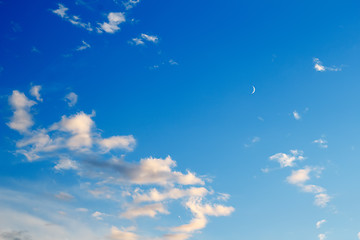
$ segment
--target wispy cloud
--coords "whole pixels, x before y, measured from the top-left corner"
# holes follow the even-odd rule
[[[139,45],[145,45],[145,42],[157,43],[159,39],[158,38],[157,36],[153,35],[149,35],[142,33],[139,37],[133,38],[129,42],[130,44]],[[173,61],[169,61],[170,64],[173,63],[173,65],[176,65],[177,63]]]
[[[86,49],[91,48],[90,44],[86,43],[88,42],[82,41],[82,45],[81,45],[75,49],[77,50],[75,51],[82,51]]]
[[[301,118],[300,114],[295,110],[296,111],[292,111],[294,112],[292,113],[294,118],[297,120],[300,120]]]
[[[141,0],[129,0],[125,2],[123,2],[124,7],[125,5],[126,10],[128,10],[136,6],[140,1]]]
[[[64,192],[59,192],[59,193],[55,195],[55,197],[61,200],[69,201],[70,200],[74,199],[74,198],[71,194]]]
[[[315,70],[320,72],[331,71],[340,71],[343,70],[339,67],[330,67],[324,66],[322,62],[317,58],[313,58],[314,68]]]
[[[316,223],[316,228],[319,229],[325,222],[326,224],[326,220],[324,219],[322,220],[321,220],[317,222]]]
[[[313,143],[319,144],[317,145],[321,148],[328,148],[327,140],[323,137],[321,138],[313,141]]]
[[[255,143],[260,142],[261,138],[256,136],[252,138],[250,142],[251,143],[248,143],[244,144],[244,147],[248,148],[254,145]]]
[[[90,23],[89,22],[87,23],[82,22],[81,18],[79,16],[73,15],[68,15],[67,13],[69,9],[62,4],[59,3],[57,9],[52,10],[53,13],[59,16],[65,20],[76,26],[78,26],[85,29],[89,31],[93,31],[93,29]]]

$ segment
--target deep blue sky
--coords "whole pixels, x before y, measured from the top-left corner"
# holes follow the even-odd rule
[[[360,87],[359,79],[360,51],[360,2],[356,1],[147,1],[76,0],[60,1],[14,1],[1,0],[0,5],[0,115],[2,120],[0,146],[0,211],[6,212],[0,219],[0,239],[29,238],[43,240],[52,239],[163,239],[250,240],[357,239],[360,221],[358,204],[360,197],[357,185],[359,181]],[[161,183],[138,180],[142,173],[140,159],[157,158],[164,164],[168,155],[178,164],[172,167],[168,179]],[[141,203],[135,201],[135,195],[155,189],[165,194],[176,188],[184,192],[191,187],[204,187],[209,192],[203,197],[188,195]],[[124,217],[123,213],[148,204],[153,208],[163,206],[167,211],[156,210],[155,217],[144,214],[135,217]],[[186,175],[188,170],[205,183],[185,184],[174,179],[174,171]],[[102,24],[108,22],[110,12],[123,16],[126,20],[111,26],[119,27],[113,32],[107,32]],[[195,220],[206,221],[205,226],[184,230],[173,229]],[[102,141],[116,135],[128,144],[109,147]],[[16,129],[10,124],[26,119],[34,122],[24,130]],[[64,157],[77,167],[59,170],[55,168]],[[71,91],[79,97],[72,107],[64,100]],[[86,119],[92,119],[91,131],[86,133],[76,128],[87,124]],[[91,23],[92,31],[70,22],[74,19],[83,23]],[[75,131],[65,120],[83,116],[76,124]],[[63,17],[54,12],[60,5],[69,8]],[[22,99],[32,106],[16,108],[11,99],[18,103]],[[44,147],[39,141],[40,131],[49,137]],[[79,135],[79,148],[71,146],[71,138]],[[41,85],[38,99],[29,90]],[[291,163],[286,166],[281,165],[281,154]],[[289,177],[308,170],[294,181]],[[25,153],[38,154],[36,159],[27,158]],[[133,176],[126,164],[135,164]],[[305,190],[312,184],[323,190]],[[44,227],[45,223],[59,227],[55,230]],[[318,229],[315,224],[321,220],[327,220]],[[230,198],[225,201],[220,193],[229,194]],[[201,210],[207,203],[211,213]],[[229,211],[215,210],[219,204]],[[26,111],[16,119],[16,111]],[[85,145],[87,137],[92,141],[92,145]],[[143,41],[137,46],[134,38]],[[57,146],[49,151],[45,146]],[[196,212],[189,204],[200,208]],[[19,222],[18,218],[33,220]],[[127,10],[125,4],[133,5]],[[257,90],[252,94],[253,85]]]

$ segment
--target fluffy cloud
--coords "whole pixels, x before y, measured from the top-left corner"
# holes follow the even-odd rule
[[[317,58],[313,58],[314,68],[315,70],[320,72],[331,71],[340,71],[343,69],[336,67],[328,67],[324,66],[322,62]]]
[[[316,223],[316,228],[319,229],[325,222],[326,224],[326,220],[324,219],[319,221]]]
[[[270,160],[274,160],[280,163],[281,168],[288,167],[292,167],[296,164],[294,162],[298,160],[304,160],[303,153],[302,151],[296,150],[290,150],[290,154],[280,153],[275,154],[271,156],[270,155]]]
[[[72,107],[77,103],[78,99],[78,95],[76,93],[72,92],[71,92],[65,96],[65,101],[68,103],[69,107]]]
[[[120,29],[119,25],[124,22],[126,21],[124,13],[118,12],[112,12],[108,14],[108,22],[103,22],[105,23],[100,24],[100,28],[98,28],[99,33],[100,32],[104,31],[108,33],[114,33],[120,30]]]
[[[99,161],[92,159],[87,160],[87,164],[91,167],[102,168],[104,174],[106,171],[107,181],[122,183],[127,182],[134,184],[145,185],[154,184],[163,186],[176,184],[187,185],[193,185],[197,184],[204,185],[205,183],[202,179],[198,178],[195,174],[189,171],[185,174],[171,169],[176,166],[176,162],[169,156],[164,159],[158,158],[149,158],[141,159],[139,163],[129,163],[119,159],[114,158],[109,161]],[[94,175],[93,171],[90,175]]]
[[[31,124],[27,124],[21,131],[9,123],[9,127],[22,133],[22,138],[16,142],[17,152],[26,156],[29,161],[44,159],[54,161],[54,172],[63,174],[63,170],[74,170],[78,175],[84,195],[77,194],[79,201],[84,196],[110,202],[116,202],[116,206],[120,206],[123,210],[120,216],[129,219],[135,219],[139,217],[149,217],[153,218],[162,214],[171,214],[166,206],[168,202],[182,199],[186,203],[186,208],[190,210],[194,216],[190,223],[169,229],[170,232],[157,239],[177,240],[188,239],[193,231],[206,227],[208,216],[228,216],[235,210],[231,207],[215,204],[205,198],[214,192],[206,189],[204,180],[189,170],[182,172],[175,169],[177,164],[170,156],[163,158],[146,157],[134,162],[125,161],[125,155],[119,157],[117,152],[110,151],[115,149],[132,151],[136,143],[134,136],[111,136],[107,138],[101,138],[101,130],[97,129],[94,121],[95,113],[87,114],[81,111],[71,115],[63,115],[60,120],[46,128],[31,129],[34,123],[30,114],[30,109],[36,102],[29,100],[22,92],[14,91],[9,101],[15,112],[20,110],[25,111]],[[143,239],[132,230],[112,228],[111,233],[107,238],[114,239]],[[102,213],[103,209],[90,209],[82,212],[81,214],[87,214],[105,223],[109,220],[103,218],[106,214]],[[57,208],[52,211],[59,216],[65,217],[75,213],[80,214],[79,209],[67,210],[63,208]],[[71,194],[64,192],[52,193],[55,199],[66,201],[74,199]],[[218,198],[214,197],[213,201],[219,200],[223,201],[229,198],[229,194],[221,194]],[[68,237],[66,230],[63,235],[59,235],[61,239],[75,239],[72,237]],[[128,194],[121,194],[122,198],[118,198],[119,194],[124,192]],[[87,237],[88,240],[96,237]],[[44,239],[34,235],[40,240]],[[85,183],[80,181],[86,179]],[[13,117],[12,122],[16,122]]]
[[[40,91],[42,87],[39,85],[35,85],[37,86],[33,86],[30,90],[30,94],[34,97],[36,98],[36,100],[41,102],[44,100],[41,98]]]
[[[30,113],[30,108],[37,103],[33,101],[28,99],[24,94],[16,90],[14,90],[12,94],[9,98],[9,103],[13,109],[14,110],[13,115],[10,122],[9,121],[8,126],[12,129],[16,130],[21,133],[25,133],[29,131],[29,128],[33,126],[34,124],[32,117]]]
[[[287,179],[288,182],[292,184],[302,184],[308,180],[310,179],[309,174],[311,172],[311,168],[304,168],[306,169],[301,169],[296,171],[292,171],[292,173]]]
[[[69,133],[72,135],[67,141],[67,146],[71,149],[78,149],[91,147],[93,141],[92,138],[92,129],[95,124],[92,118],[95,114],[95,111],[91,114],[86,114],[83,112],[81,112],[69,117],[63,115],[60,122],[54,124],[50,129],[53,130],[58,130]]]

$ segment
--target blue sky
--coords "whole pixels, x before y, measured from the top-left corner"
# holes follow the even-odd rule
[[[360,239],[359,194],[357,187],[359,181],[360,117],[359,103],[360,5],[359,1],[225,1],[176,1],[114,0],[14,1],[0,0],[0,117],[0,240],[79,240],[183,240],[187,239],[212,240],[246,240]]]

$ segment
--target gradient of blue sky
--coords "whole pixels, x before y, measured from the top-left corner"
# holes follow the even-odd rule
[[[251,240],[360,239],[359,194],[357,187],[359,181],[360,85],[358,78],[360,74],[360,2],[356,1],[185,1],[127,1],[114,0],[14,1],[0,0],[0,114],[2,119],[0,145],[0,239],[113,239],[122,240],[145,239],[159,240],[204,239]],[[34,125],[20,132],[12,127],[14,107],[9,101],[15,96],[27,102],[31,107],[20,108],[33,119]],[[176,163],[164,179],[156,175],[145,179],[138,176],[146,170],[137,167],[142,158],[159,163],[163,167],[169,167],[169,155]],[[176,188],[183,196],[141,203],[131,199],[153,188],[168,194]],[[39,140],[33,139],[41,132],[50,136],[57,148],[46,152],[32,149],[40,158],[34,159],[24,157]],[[65,124],[76,116],[83,116],[76,124],[89,126],[89,118],[95,123],[91,131],[80,132],[80,146],[90,139],[94,144],[78,147],[69,144],[80,131]],[[136,206],[147,206],[156,212],[155,216],[130,217],[124,214]],[[186,231],[175,228],[190,223],[194,219],[206,224]],[[59,169],[59,159],[71,159],[76,169]],[[196,179],[180,181],[177,174],[185,174],[195,173]],[[60,4],[69,9],[64,16],[54,13]],[[117,144],[102,141],[118,135]],[[107,21],[111,12],[119,22]],[[26,147],[21,139],[35,140]],[[192,187],[207,194],[188,192]],[[251,94],[254,85],[257,92]]]

